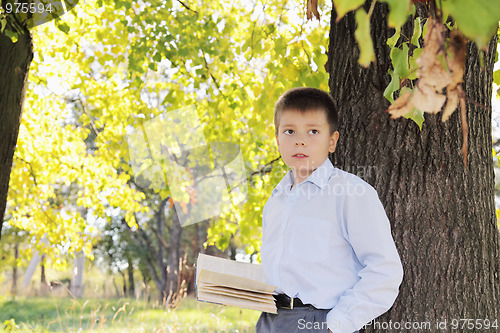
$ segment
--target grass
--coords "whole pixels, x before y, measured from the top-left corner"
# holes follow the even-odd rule
[[[0,297],[0,332],[90,332],[152,332],[156,333],[171,332],[185,332],[208,333],[231,332],[247,333],[254,332],[254,326],[261,312],[200,302],[191,297],[182,300],[176,309],[165,309],[161,306],[143,301],[132,299],[85,299],[77,300],[69,298],[33,297],[14,298]]]

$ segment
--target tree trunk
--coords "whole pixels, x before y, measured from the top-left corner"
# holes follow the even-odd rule
[[[18,264],[17,262],[19,258],[19,242],[15,242],[17,243],[14,246],[14,261],[12,269],[12,278],[11,295],[16,297],[17,293],[17,288],[18,272],[18,268],[17,270]]]
[[[121,270],[118,270],[120,274],[122,277],[123,283],[121,297],[126,297],[128,295],[127,290],[127,282],[125,273]]]
[[[31,280],[39,263],[41,258],[38,251],[35,251],[26,271],[24,275],[23,282],[22,280],[21,286],[26,289],[30,287]]]
[[[390,79],[387,73],[390,65],[389,51],[385,41],[391,36],[386,23],[386,6],[377,4],[371,20],[372,34],[376,55],[376,63],[365,69],[356,64],[359,53],[354,37],[355,25],[354,17],[351,13],[335,24],[336,14],[332,10],[328,68],[330,75],[329,87],[340,112],[340,139],[333,157],[336,167],[358,174],[376,188],[392,224],[392,232],[403,263],[405,275],[398,298],[390,311],[376,320],[366,331],[422,331],[423,325],[431,325],[426,331],[443,332],[437,325],[447,320],[447,332],[451,327],[452,320],[469,319],[487,319],[491,321],[500,317],[498,306],[500,302],[499,257],[499,235],[496,223],[494,200],[494,178],[492,160],[491,117],[492,73],[496,44],[496,37],[490,44],[484,59],[485,68],[481,68],[477,48],[469,43],[464,88],[468,99],[486,106],[486,109],[467,102],[467,121],[469,125],[467,169],[464,165],[461,152],[462,134],[460,111],[456,110],[448,122],[441,122],[441,115],[427,115],[422,130],[411,120],[402,118],[394,120],[385,111],[389,105],[382,94]],[[390,329],[389,323],[410,323],[411,329]]]
[[[71,282],[71,286],[70,290],[74,298],[80,298],[83,293],[83,277],[85,265],[85,256],[82,250],[76,253],[74,261],[74,265],[73,274]]]
[[[128,263],[128,269],[127,267],[129,285],[128,296],[130,297],[134,297],[135,295],[135,288],[134,273],[134,269],[132,259],[130,255],[127,257]]]
[[[179,278],[180,274],[179,270],[181,237],[182,233],[182,227],[174,207],[171,208],[174,209],[172,225],[170,229],[170,237],[169,250],[167,260],[168,264],[167,268],[167,272],[166,295],[167,295],[166,302],[167,305],[173,303],[177,300],[179,288]]]
[[[156,258],[161,277],[161,289],[159,289],[161,301],[164,303],[167,301],[168,295],[167,288],[168,280],[168,257],[165,263],[166,249],[167,245],[164,240],[164,227],[166,222],[165,219],[165,208],[168,200],[162,200],[159,206],[158,210],[156,214],[156,229],[153,230],[156,235],[158,247],[157,248],[157,254]]]
[[[47,283],[45,267],[45,260],[46,256],[42,254],[41,259],[40,266],[41,270],[40,281],[40,294],[44,296],[45,296],[48,294],[49,288],[49,284]]]
[[[132,231],[125,220],[123,218],[123,223],[128,227],[134,239],[141,248],[147,249],[144,258],[149,269],[152,278],[160,294],[160,301],[163,301],[163,291],[165,287],[166,280],[163,278],[164,274],[158,274],[158,271],[162,272],[167,270],[162,260],[157,260],[158,256],[157,251],[153,246],[153,244],[148,235],[138,226],[136,231]],[[156,267],[155,264],[155,260],[156,262]]]
[[[6,208],[8,189],[14,153],[17,141],[23,106],[27,78],[30,64],[33,57],[33,48],[31,36],[26,28],[23,34],[19,34],[19,39],[16,43],[12,43],[11,39],[4,34],[0,33],[0,113],[0,240],[3,221]],[[9,29],[11,25],[7,25],[6,29]]]

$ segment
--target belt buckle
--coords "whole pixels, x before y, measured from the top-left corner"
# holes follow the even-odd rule
[[[289,307],[285,307],[285,309],[293,309],[294,298],[290,298],[290,300]]]

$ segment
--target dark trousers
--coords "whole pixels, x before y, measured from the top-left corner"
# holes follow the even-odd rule
[[[256,325],[256,333],[325,333],[329,332],[326,322],[326,315],[331,310],[325,309],[318,309],[311,307],[300,307],[292,309],[278,309],[278,314],[262,313]]]

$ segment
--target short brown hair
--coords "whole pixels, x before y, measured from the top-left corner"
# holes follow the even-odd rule
[[[324,110],[330,130],[330,136],[337,129],[338,121],[338,115],[333,98],[326,92],[320,89],[305,87],[299,87],[290,89],[280,96],[275,105],[274,114],[275,131],[278,131],[280,117],[283,112],[291,110],[303,113],[317,109]]]

